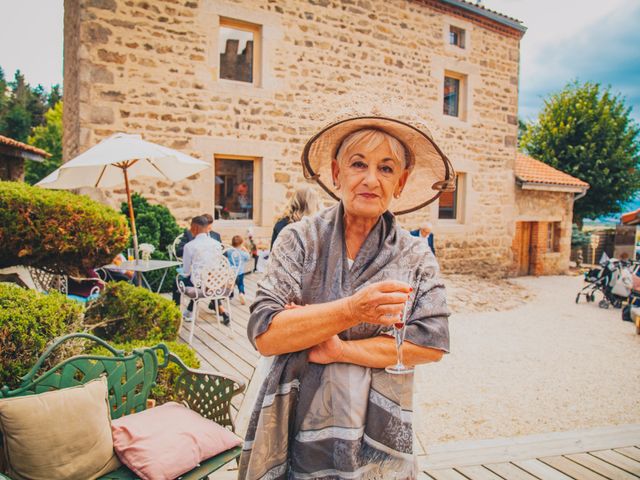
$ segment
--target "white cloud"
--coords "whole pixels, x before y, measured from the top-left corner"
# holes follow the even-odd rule
[[[581,1],[575,0],[485,0],[483,6],[521,20],[528,29],[521,42],[520,115],[530,119],[535,117],[543,104],[543,98],[551,92],[559,90],[568,82],[574,79],[598,81],[625,95],[629,104],[633,106],[633,116],[640,120],[640,35],[636,27],[640,19],[640,4],[635,0]]]
[[[41,83],[47,90],[54,84],[62,84],[63,72],[62,64],[63,50],[63,0],[0,0],[0,9],[3,19],[0,31],[0,65],[4,70],[6,79],[12,80],[16,69],[21,70],[29,83],[34,86]]]

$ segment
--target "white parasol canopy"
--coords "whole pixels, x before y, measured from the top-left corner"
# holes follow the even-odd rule
[[[143,140],[140,135],[118,133],[109,137],[68,162],[37,183],[39,187],[54,189],[73,189],[87,186],[100,187],[111,187],[125,183],[136,258],[138,258],[138,241],[128,180],[139,177],[148,177],[172,181],[178,181],[195,174],[211,166],[210,164],[169,148]]]

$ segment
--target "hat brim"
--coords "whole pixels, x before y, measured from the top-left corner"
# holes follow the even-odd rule
[[[401,142],[405,148],[410,173],[400,198],[391,200],[390,210],[397,215],[406,214],[422,208],[433,202],[445,191],[451,191],[455,186],[455,172],[449,160],[435,143],[424,126],[417,126],[390,118],[374,116],[366,116],[346,119],[331,124],[312,137],[305,146],[302,155],[303,170],[305,178],[314,180],[332,197],[339,201],[339,193],[333,184],[331,166],[343,141],[351,134],[361,129],[376,129],[386,132]]]

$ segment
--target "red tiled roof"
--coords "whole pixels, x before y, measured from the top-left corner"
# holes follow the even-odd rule
[[[640,209],[634,211],[625,213],[621,215],[621,223],[627,225],[637,225],[640,221]]]
[[[589,188],[589,184],[568,174],[554,168],[542,162],[524,154],[518,152],[515,165],[515,174],[518,179],[524,182],[531,183],[559,185],[560,186],[572,186],[585,188]]]
[[[0,145],[4,145],[24,151],[28,152],[45,157],[49,157],[52,155],[47,152],[41,149],[34,147],[4,136],[0,135]]]

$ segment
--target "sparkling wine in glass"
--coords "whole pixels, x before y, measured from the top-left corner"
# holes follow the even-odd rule
[[[397,362],[395,365],[386,367],[385,371],[392,374],[407,374],[412,373],[414,369],[403,364],[403,359],[402,346],[404,341],[406,326],[406,318],[409,300],[407,300],[404,305],[400,321],[394,323],[394,332],[397,354]]]

